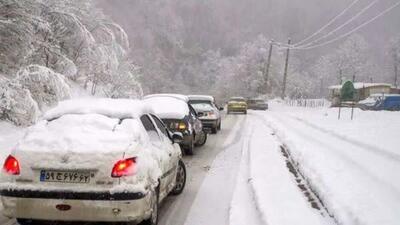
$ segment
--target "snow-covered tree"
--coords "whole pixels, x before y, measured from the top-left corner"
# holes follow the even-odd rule
[[[394,75],[390,76],[394,78],[389,80],[396,86],[398,86],[400,78],[400,36],[399,36],[391,39],[390,42],[388,49],[388,53],[390,60],[391,67],[390,70],[391,72],[389,73]]]
[[[12,122],[17,125],[23,126],[27,126],[33,124],[36,120],[40,113],[39,108],[37,104],[33,99],[29,91],[20,84],[14,81],[0,76],[0,120],[6,120]]]
[[[139,76],[137,66],[134,66],[128,56],[130,49],[128,38],[126,33],[121,26],[113,22],[96,7],[93,0],[84,1],[72,0],[0,0],[0,71],[2,79],[6,77],[11,80],[8,85],[14,84],[15,88],[21,87],[20,93],[29,101],[28,95],[24,94],[27,90],[31,99],[33,99],[42,111],[60,100],[71,97],[67,79],[87,89],[91,94],[112,97],[138,97],[142,95],[141,85],[137,81]],[[7,102],[12,102],[13,96],[4,94],[0,100]]]
[[[352,80],[353,78],[357,81],[369,81],[373,71],[369,52],[369,48],[367,43],[363,37],[359,35],[353,35],[348,38],[339,48],[332,57],[332,60],[338,71],[338,74],[342,76]]]
[[[47,107],[55,105],[58,102],[70,98],[71,95],[69,86],[62,75],[57,73],[46,67],[37,65],[32,65],[22,69],[17,73],[16,81],[25,89],[29,91],[32,97],[37,103],[40,109],[43,110]]]

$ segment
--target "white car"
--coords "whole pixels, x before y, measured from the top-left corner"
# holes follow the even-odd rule
[[[213,96],[205,95],[190,95],[188,96],[189,100],[189,103],[196,111],[199,116],[200,120],[202,121],[203,127],[210,129],[212,133],[216,134],[220,129],[221,131],[221,124],[222,122],[220,110],[221,111],[225,109],[222,107],[218,107],[216,104],[215,99]]]
[[[140,101],[124,99],[119,100],[105,99],[90,99],[86,100],[71,100],[62,102],[44,116],[44,120],[29,128],[26,134],[5,161],[0,188],[1,198],[4,207],[3,214],[10,218],[15,218],[22,225],[43,221],[128,222],[134,224],[142,222],[153,225],[158,223],[158,205],[168,194],[179,194],[183,191],[186,180],[185,166],[181,159],[181,151],[178,144],[183,138],[180,133],[170,133],[161,120],[154,115],[152,109]]]

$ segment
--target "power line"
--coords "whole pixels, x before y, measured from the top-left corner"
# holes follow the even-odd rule
[[[372,22],[384,15],[386,14],[395,8],[400,5],[400,1],[380,13],[376,16],[369,20],[365,22],[348,32],[336,38],[326,42],[312,46],[304,47],[295,47],[291,49],[304,50],[314,49],[315,48],[324,46],[342,39],[345,38],[350,35],[359,30],[365,26],[370,24]]]
[[[352,22],[363,14],[378,2],[381,0],[376,0],[372,2],[369,5],[364,8],[358,13],[343,24],[335,29],[326,34],[319,38],[309,43],[304,45],[296,46],[294,47],[304,48],[302,47],[307,47],[315,43],[332,35],[332,34],[346,26]]]
[[[306,42],[311,39],[331,25],[339,18],[343,15],[356,4],[361,0],[356,0],[354,1],[340,13],[331,20],[325,25],[323,26],[318,30],[314,33],[308,37],[292,45],[295,46],[301,45],[305,42]]]

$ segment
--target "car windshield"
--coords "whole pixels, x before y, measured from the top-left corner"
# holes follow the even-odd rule
[[[213,106],[209,103],[193,103],[191,104],[193,108],[194,108],[196,112],[200,112],[213,111]]]

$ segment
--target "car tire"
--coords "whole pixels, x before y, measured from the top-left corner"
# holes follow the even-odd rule
[[[26,219],[16,219],[18,224],[21,225],[38,225],[39,223],[37,221]]]
[[[185,187],[186,183],[186,176],[187,178],[186,171],[186,167],[182,160],[180,160],[178,164],[178,168],[176,178],[176,183],[174,189],[171,191],[171,195],[178,195],[182,193]]]
[[[189,145],[184,147],[184,150],[186,155],[193,155],[194,153],[194,141],[195,137],[193,134],[190,142]]]
[[[207,133],[203,132],[202,131],[202,135],[198,142],[197,141],[196,146],[200,147],[201,146],[202,146],[206,143],[207,139]]]
[[[158,224],[159,216],[159,185],[158,185],[153,192],[153,196],[151,197],[155,197],[152,200],[152,213],[150,217],[146,220],[145,220],[140,224],[143,225],[156,225]]]
[[[218,130],[218,129],[217,125],[215,128],[214,126],[211,130],[212,135],[213,134],[217,134]]]
[[[221,130],[221,122],[219,122],[217,129],[220,130]]]
[[[247,114],[247,111],[242,112],[245,114]]]

